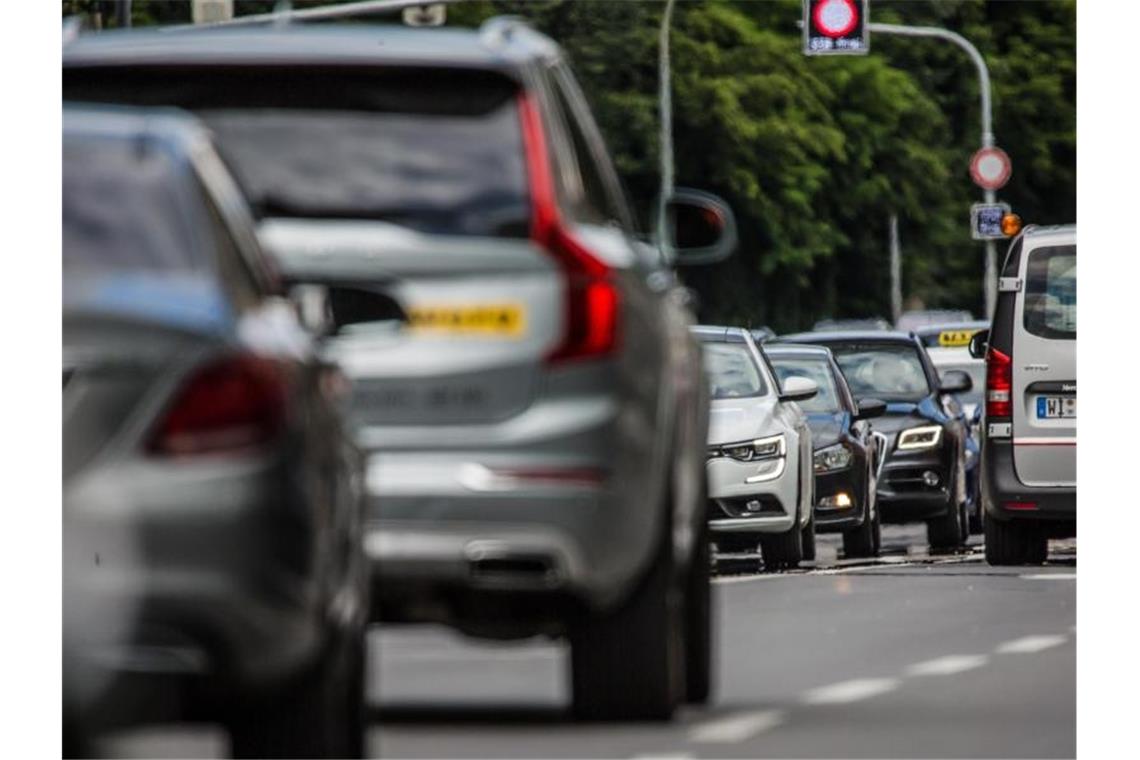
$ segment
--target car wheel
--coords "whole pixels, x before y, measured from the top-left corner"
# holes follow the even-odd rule
[[[691,560],[686,584],[685,659],[686,664],[685,701],[691,704],[706,704],[710,698],[713,660],[712,652],[713,626],[711,604],[710,551],[707,521],[702,527],[696,539],[694,555]]]
[[[352,633],[341,635],[339,640],[306,674],[283,689],[243,701],[228,722],[232,755],[237,758],[361,758],[365,756],[364,678],[365,662],[364,626],[357,626]]]
[[[944,515],[927,522],[928,542],[932,551],[939,552],[945,552],[954,551],[960,544],[962,540],[961,531],[961,505],[952,502]]]
[[[815,524],[814,509],[807,525],[802,530],[801,542],[802,548],[802,559],[808,561],[814,561],[816,557]]]
[[[579,720],[669,720],[683,694],[684,664],[684,638],[681,590],[673,571],[671,532],[666,530],[658,555],[646,576],[632,595],[614,611],[586,616],[576,621],[570,632],[571,655],[570,659],[573,712]]]
[[[1024,565],[1034,565],[1043,564],[1047,559],[1048,538],[1038,525],[1010,521],[1004,522],[993,518],[986,513],[983,517],[985,541],[985,555],[987,563],[993,566]]]
[[[802,531],[798,526],[798,517],[790,529],[782,533],[776,534],[763,534],[760,539],[760,545],[764,571],[776,571],[797,568],[803,557]]]
[[[842,533],[844,554],[845,559],[873,557],[877,554],[875,537],[876,523],[869,512],[864,517],[863,523],[859,527]]]

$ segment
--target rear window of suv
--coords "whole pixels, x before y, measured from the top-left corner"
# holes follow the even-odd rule
[[[1024,302],[1024,327],[1031,334],[1048,339],[1076,339],[1077,286],[1076,265],[1076,245],[1037,248],[1030,252],[1027,263]]]
[[[516,102],[517,84],[494,72],[433,69],[354,70],[287,67],[181,68],[105,68],[64,72],[68,99],[145,105],[176,105],[193,111],[207,123],[259,217],[379,219],[431,234],[525,237],[529,229],[530,211],[521,127]]]

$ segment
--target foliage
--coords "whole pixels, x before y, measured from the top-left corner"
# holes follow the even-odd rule
[[[982,197],[967,175],[968,159],[980,142],[978,83],[972,64],[960,50],[941,41],[872,34],[871,55],[808,58],[800,50],[800,0],[715,0],[676,5],[671,34],[677,183],[718,192],[734,207],[740,225],[741,249],[723,264],[683,272],[687,282],[701,294],[703,320],[798,330],[823,316],[890,315],[886,235],[890,214],[898,214],[903,248],[904,293],[931,306],[963,307],[982,313],[983,248],[968,235],[969,205]],[[991,70],[996,138],[1013,159],[1014,177],[998,195],[1031,223],[1061,223],[1075,221],[1075,0],[1001,2],[980,0],[874,0],[874,21],[940,26],[960,32],[980,48]],[[658,31],[664,4],[658,0],[479,0],[449,7],[449,25],[476,26],[491,15],[520,14],[563,46],[592,105],[635,207],[645,216],[653,205],[659,186]],[[134,0],[135,24],[189,21],[189,4]],[[105,19],[113,16],[113,3],[97,0],[68,0],[64,13],[101,10]],[[266,11],[274,2],[237,0],[238,14]]]

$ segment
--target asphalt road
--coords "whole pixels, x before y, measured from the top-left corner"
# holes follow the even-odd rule
[[[989,568],[976,548],[963,556],[929,557],[921,528],[886,528],[886,558],[874,564],[838,561],[836,539],[823,536],[816,567],[781,575],[756,575],[753,566],[718,578],[713,592],[719,626],[718,671],[713,704],[706,709],[684,709],[672,724],[578,724],[567,716],[566,648],[553,642],[487,643],[464,639],[440,628],[403,628],[373,632],[370,684],[373,721],[369,747],[374,755],[393,757],[507,758],[525,757],[1075,757],[1076,673],[1075,660],[1076,542],[1052,542],[1049,564],[1039,568]],[[225,756],[224,736],[208,727],[139,730],[116,738],[106,749],[116,755],[146,757]]]

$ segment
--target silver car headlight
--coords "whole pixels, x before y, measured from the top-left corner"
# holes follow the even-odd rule
[[[909,451],[929,449],[938,446],[941,440],[942,427],[938,425],[931,425],[907,429],[898,436],[897,450]]]
[[[786,454],[786,446],[784,433],[774,436],[747,442],[722,445],[711,453],[729,457],[736,460],[745,462],[782,457]]]
[[[844,469],[850,466],[853,459],[853,455],[850,449],[841,443],[837,443],[821,449],[814,453],[813,465],[815,474],[832,472]]]

